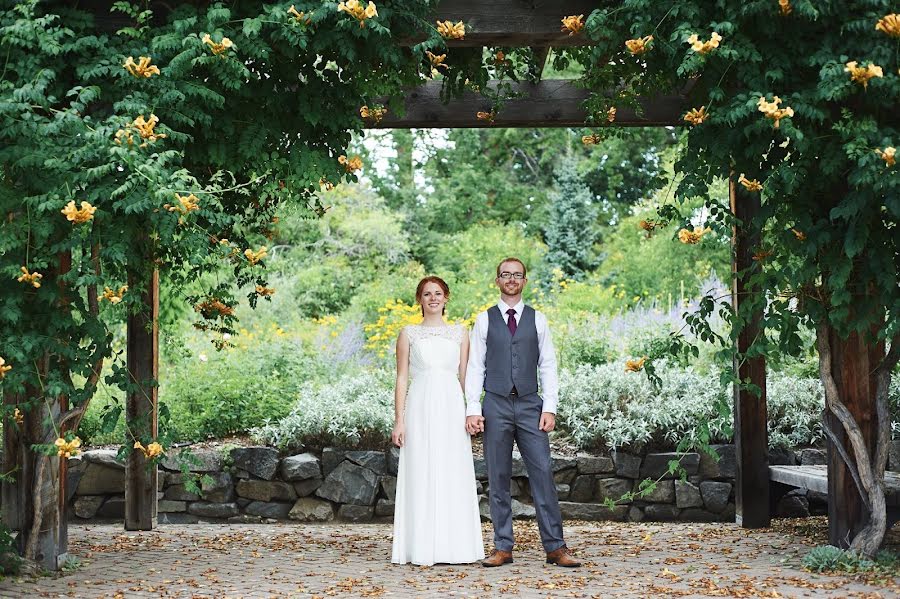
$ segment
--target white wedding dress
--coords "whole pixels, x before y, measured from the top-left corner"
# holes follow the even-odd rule
[[[465,429],[465,401],[458,375],[461,342],[464,330],[462,326],[431,327],[413,325],[405,328],[410,342],[409,362],[411,382],[407,396],[405,412],[405,442],[400,450],[395,505],[392,562],[400,564],[470,563],[485,558],[470,438]]]

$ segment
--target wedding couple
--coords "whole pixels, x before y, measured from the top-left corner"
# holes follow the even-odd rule
[[[405,327],[398,336],[393,443],[400,448],[395,507],[392,562],[400,564],[471,563],[482,559],[481,565],[491,567],[512,563],[514,544],[510,494],[513,440],[524,458],[547,563],[569,567],[580,566],[565,545],[560,511],[551,463],[548,433],[554,429],[558,387],[555,354],[545,316],[522,302],[522,292],[527,281],[525,265],[518,258],[507,258],[498,265],[496,283],[500,291],[500,302],[477,316],[471,338],[463,325],[447,325],[443,316],[451,291],[440,277],[424,277],[416,289],[416,302],[422,307],[423,323]],[[494,532],[494,549],[485,560],[470,435],[484,433],[484,452],[488,469],[490,511]],[[537,393],[539,372],[543,398]]]

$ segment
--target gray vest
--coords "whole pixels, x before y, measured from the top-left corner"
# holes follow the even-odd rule
[[[502,314],[496,305],[487,310],[489,323],[486,342],[485,377],[484,387],[486,391],[503,396],[508,396],[514,387],[520,396],[536,393],[538,389],[537,371],[539,355],[539,348],[534,309],[529,306],[525,306],[517,327],[515,336],[511,335],[507,323],[508,315]]]

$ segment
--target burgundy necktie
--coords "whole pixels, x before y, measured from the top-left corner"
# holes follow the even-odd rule
[[[508,322],[507,322],[510,333],[514,336],[516,332],[517,326],[515,317],[516,311],[511,308],[507,310],[508,318]]]

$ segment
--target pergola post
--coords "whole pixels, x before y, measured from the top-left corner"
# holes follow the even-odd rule
[[[737,340],[737,350],[734,367],[741,382],[753,384],[761,390],[759,397],[739,383],[734,385],[734,433],[737,461],[735,489],[736,523],[745,528],[767,527],[770,523],[766,388],[765,360],[763,356],[746,357],[748,350],[759,333],[762,310],[760,306],[745,322]],[[761,199],[759,192],[750,192],[737,182],[737,175],[732,173],[729,182],[730,209],[737,220],[733,228],[732,257],[732,304],[736,315],[742,303],[748,301],[755,290],[749,282],[753,251],[760,245],[760,229],[751,222],[760,213]]]
[[[875,391],[877,384],[873,373],[885,356],[884,342],[874,343],[867,340],[864,334],[853,332],[846,338],[841,338],[834,329],[830,329],[829,340],[832,352],[832,373],[841,399],[860,427],[870,456],[874,455],[877,439],[877,431]],[[868,523],[869,513],[849,470],[832,443],[827,442],[829,544],[847,549],[851,541]],[[826,411],[825,424],[845,447],[850,447],[842,425],[832,413]],[[852,450],[848,452],[851,459],[855,458]]]
[[[139,273],[144,271],[139,268],[129,272],[128,283],[130,289],[141,289],[141,310],[136,313],[129,313],[127,324],[127,367],[132,385],[126,397],[126,420],[135,438],[148,437],[155,439],[157,435],[158,381],[158,363],[159,270],[153,269],[141,281]],[[137,450],[131,452],[126,464],[125,507],[125,520],[124,525],[126,530],[151,530],[157,525],[157,489],[158,475],[157,466],[148,466],[148,461],[141,451]]]

